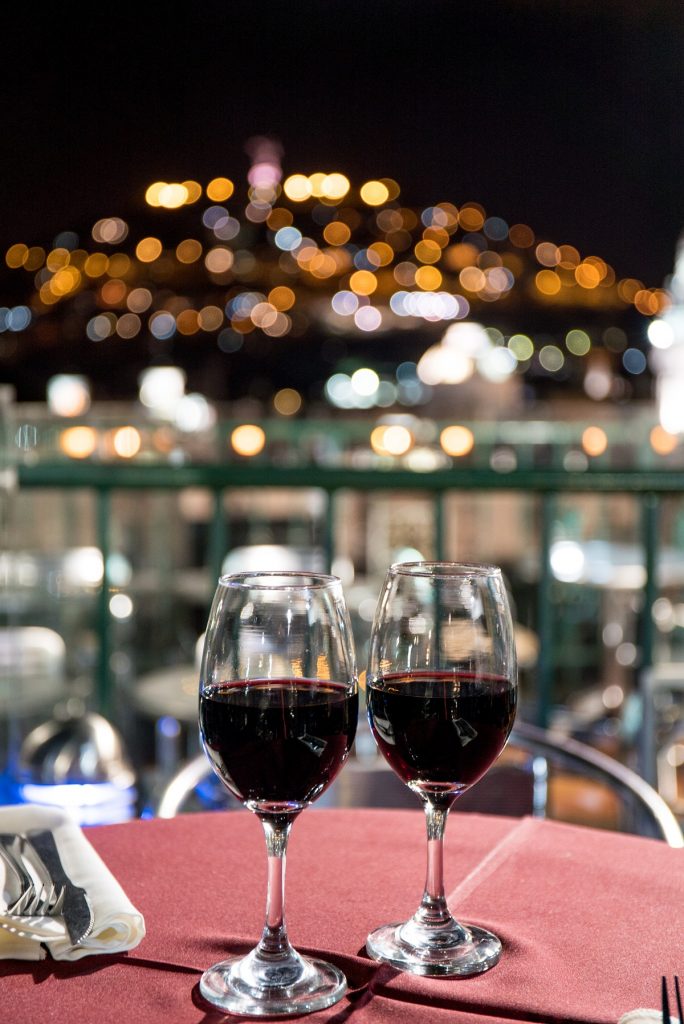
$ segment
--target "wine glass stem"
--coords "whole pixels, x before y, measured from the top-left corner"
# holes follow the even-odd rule
[[[427,866],[425,887],[420,906],[414,917],[415,922],[428,927],[437,927],[450,923],[452,918],[448,908],[444,889],[443,868],[443,843],[445,827],[449,808],[440,807],[428,800],[425,804],[427,835]]]
[[[260,817],[265,834],[268,862],[268,875],[266,909],[266,919],[261,939],[255,951],[259,959],[280,960],[293,954],[287,935],[284,915],[285,895],[284,889],[285,884],[286,851],[293,818],[285,815]]]

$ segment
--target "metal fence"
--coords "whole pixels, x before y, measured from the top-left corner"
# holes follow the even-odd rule
[[[369,470],[342,466],[283,466],[255,460],[241,463],[180,465],[125,463],[103,464],[46,460],[17,469],[20,489],[89,490],[96,495],[98,545],[103,555],[105,574],[98,601],[97,701],[106,710],[110,700],[111,617],[109,607],[108,555],[111,551],[112,497],[119,491],[178,491],[188,488],[201,488],[213,494],[213,510],[205,561],[215,579],[231,540],[223,503],[224,494],[247,488],[316,488],[326,495],[322,545],[328,567],[334,559],[336,501],[340,492],[419,492],[430,497],[434,523],[434,557],[444,558],[444,512],[446,496],[453,493],[515,492],[534,497],[538,510],[538,579],[536,589],[535,629],[540,642],[535,674],[535,716],[538,724],[546,726],[553,701],[553,653],[555,641],[551,591],[553,580],[549,558],[556,503],[560,496],[572,494],[630,495],[638,502],[640,511],[640,537],[645,573],[638,623],[640,652],[638,679],[653,666],[655,629],[651,610],[658,593],[657,567],[661,540],[661,504],[666,497],[684,495],[684,469],[611,469],[590,467],[579,474],[556,468],[523,468],[504,473],[480,466],[453,466],[419,473],[393,465]]]

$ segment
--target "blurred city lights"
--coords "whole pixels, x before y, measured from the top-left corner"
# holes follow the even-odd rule
[[[553,544],[550,551],[550,563],[552,571],[555,577],[562,582],[578,582],[581,578],[584,571],[585,561],[585,556],[580,545],[573,541],[560,541]]]
[[[234,186],[232,181],[225,177],[218,177],[211,180],[206,187],[206,194],[208,198],[214,202],[222,202],[230,198],[234,191]]]
[[[217,418],[215,410],[205,397],[198,393],[190,393],[181,397],[174,410],[174,422],[179,429],[186,433],[192,433],[209,430],[215,425]]]
[[[109,605],[109,610],[113,617],[119,620],[126,620],[132,616],[134,609],[133,601],[128,595],[121,593],[117,593],[110,598]]]
[[[360,189],[360,197],[367,205],[374,206],[379,206],[385,203],[389,200],[390,193],[389,189],[385,183],[381,181],[367,181]]]
[[[265,445],[266,437],[265,433],[262,428],[257,425],[251,424],[244,424],[239,426],[232,431],[230,441],[233,448],[236,453],[243,456],[250,457],[257,455],[262,451]]]
[[[90,405],[90,387],[85,377],[78,375],[61,374],[54,377],[48,382],[47,395],[48,406],[51,412],[57,416],[70,417],[79,416],[87,412]]]
[[[292,416],[297,414],[300,410],[302,406],[302,398],[297,390],[290,388],[281,388],[275,395],[273,399],[273,406],[278,413],[283,416]]]
[[[408,428],[400,424],[390,424],[376,426],[370,434],[370,442],[372,450],[377,454],[381,455],[400,456],[406,454],[414,444],[414,438]]]
[[[141,374],[139,384],[139,396],[141,403],[157,415],[172,417],[178,404],[185,391],[185,373],[180,368],[172,366],[150,367]]]
[[[162,251],[162,245],[158,238],[149,237],[141,240],[136,247],[135,251],[137,259],[143,262],[152,262],[158,258]]]
[[[85,546],[68,550],[64,556],[63,565],[63,572],[65,581],[69,586],[77,588],[88,586],[97,586],[101,584],[104,573],[104,563],[102,552],[96,547]]]
[[[678,439],[676,435],[669,432],[659,425],[655,425],[650,432],[649,437],[650,443],[654,451],[658,454],[663,455],[667,455],[673,452],[676,448],[678,444]]]
[[[660,319],[651,321],[648,327],[647,332],[649,340],[654,347],[660,349],[667,349],[671,347],[675,339],[675,334],[671,324],[664,320]]]
[[[119,457],[128,459],[133,458],[137,455],[141,448],[142,440],[139,432],[134,426],[124,426],[115,431],[112,438],[112,446],[115,452]]]
[[[519,362],[523,362],[531,359],[534,353],[534,345],[532,341],[528,336],[521,334],[515,334],[509,338],[507,345],[510,350]]]
[[[380,382],[378,374],[372,368],[360,368],[353,373],[351,377],[351,385],[353,390],[358,394],[362,396],[372,396],[377,390]]]
[[[527,224],[512,224],[472,200],[459,206],[441,200],[421,208],[401,204],[399,184],[389,177],[354,183],[338,169],[283,175],[279,144],[259,137],[247,145],[251,163],[245,187],[221,175],[203,185],[194,180],[153,182],[145,191],[147,225],[143,230],[119,216],[103,216],[87,234],[64,229],[49,244],[31,245],[18,240],[5,251],[6,267],[25,278],[28,295],[0,308],[0,357],[15,358],[18,345],[39,353],[55,336],[92,341],[92,357],[149,345],[150,362],[158,362],[176,346],[198,344],[212,334],[215,356],[228,358],[241,349],[269,353],[268,344],[305,345],[317,332],[350,336],[355,344],[376,333],[392,341],[399,332],[420,330],[425,335],[410,376],[369,364],[353,372],[341,357],[333,360],[322,390],[327,401],[341,410],[416,405],[429,401],[434,387],[462,384],[474,375],[493,385],[511,379],[573,381],[595,402],[638,394],[647,370],[658,374],[658,405],[663,434],[651,434],[652,451],[668,454],[669,439],[684,431],[684,410],[675,385],[680,313],[669,293],[631,277],[620,278],[601,256],[583,254],[571,244],[539,238]],[[201,395],[185,395],[185,377],[163,377],[171,367],[152,365],[149,380],[140,378],[140,402],[185,434],[204,430],[214,422],[215,410]],[[49,383],[48,402],[55,415],[76,416],[88,410],[87,397],[77,397],[75,381],[62,374]],[[268,399],[279,416],[297,415],[310,395],[305,389],[274,388]],[[615,322],[627,307],[649,321],[627,333]],[[491,456],[502,472],[516,453],[510,445]],[[578,458],[600,454],[595,441],[583,439]],[[550,330],[535,327],[534,311],[553,318]],[[461,454],[455,437],[439,442],[446,454]],[[74,434],[69,443],[74,454],[81,450]],[[555,311],[561,312],[565,326],[559,329]],[[439,342],[439,324],[447,328]]]
[[[94,453],[97,446],[97,432],[90,426],[74,426],[62,432],[59,439],[59,445],[62,452],[70,458],[80,459],[87,458]]]
[[[604,430],[597,426],[590,426],[585,429],[582,434],[582,447],[586,454],[593,457],[599,456],[605,452],[608,446],[608,439]]]
[[[456,457],[461,457],[468,454],[474,448],[474,436],[472,432],[469,428],[458,425],[452,425],[443,429],[440,435],[440,444],[443,450],[449,455]]]

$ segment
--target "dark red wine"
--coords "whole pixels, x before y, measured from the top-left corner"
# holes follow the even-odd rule
[[[359,699],[345,684],[307,679],[270,679],[224,683],[207,688],[200,696],[200,726],[206,751],[227,788],[239,799],[255,809],[298,809],[317,798],[336,776],[349,752],[355,736]]]
[[[476,782],[487,770],[502,750],[513,725],[516,707],[516,688],[508,679],[501,677],[428,671],[386,675],[372,682],[367,691],[368,710],[371,728],[380,750],[397,775],[412,787],[425,792],[459,792]]]

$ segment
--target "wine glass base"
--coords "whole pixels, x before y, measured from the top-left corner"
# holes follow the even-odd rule
[[[469,925],[457,926],[454,942],[439,941],[432,944],[412,944],[401,937],[402,930],[408,922],[381,926],[367,937],[366,950],[373,959],[387,963],[399,970],[426,976],[470,976],[487,971],[499,961],[502,950],[501,942],[495,935],[480,927]]]
[[[244,975],[245,958],[235,957],[219,963],[205,971],[200,980],[200,992],[204,999],[220,1009],[239,1015],[250,1016],[285,1016],[306,1014],[329,1007],[341,999],[347,991],[347,979],[339,969],[324,961],[301,957],[305,969],[300,978],[289,984],[285,981],[279,984],[265,985],[251,983]]]

